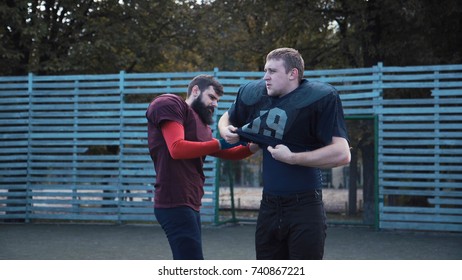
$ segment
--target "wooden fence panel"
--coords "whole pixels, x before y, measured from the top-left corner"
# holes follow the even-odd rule
[[[48,77],[33,76],[17,78],[22,84],[10,85],[17,82],[12,78],[5,78],[2,85],[1,106],[2,137],[0,211],[4,219],[78,220],[119,222],[154,221],[153,208],[153,185],[155,181],[155,173],[148,151],[145,113],[148,103],[131,102],[133,95],[148,95],[150,100],[160,93],[173,93],[184,94],[190,79],[199,73],[147,74],[126,74],[122,72],[118,75],[89,75]],[[215,217],[215,161],[208,158],[205,167],[207,177],[202,215],[205,222],[213,222]]]
[[[27,211],[26,206],[26,200],[28,189],[28,163],[29,141],[29,95],[30,91],[29,84],[30,77],[10,77],[0,79],[0,86],[1,90],[0,99],[0,215],[13,219],[23,219]]]
[[[162,93],[185,94],[188,83],[197,73],[152,73],[130,74],[122,73],[105,75],[87,75],[0,77],[0,219],[49,220],[78,220],[120,222],[151,222],[155,220],[153,213],[153,186],[155,182],[155,173],[147,148],[145,111],[150,100]],[[430,230],[462,231],[462,65],[448,65],[401,67],[387,67],[379,65],[369,68],[305,71],[305,78],[331,83],[339,91],[346,116],[378,116],[377,190],[380,228]],[[224,85],[225,93],[220,102],[216,117],[222,115],[231,105],[239,87],[249,81],[264,77],[262,72],[232,72],[215,70],[206,73],[214,76]],[[206,180],[202,216],[204,222],[215,222],[217,217],[216,160],[209,156],[205,165]]]
[[[384,90],[380,107],[377,113],[379,117],[379,174],[380,228],[424,230],[462,231],[462,113],[462,66],[391,67],[384,67],[381,79]],[[405,95],[409,92],[420,94],[421,98],[406,99],[394,96],[389,97],[393,89],[400,90],[400,95]]]

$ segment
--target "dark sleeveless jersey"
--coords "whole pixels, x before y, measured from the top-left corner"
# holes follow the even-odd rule
[[[281,144],[287,145],[292,152],[300,152],[313,150],[330,144],[334,135],[348,139],[341,102],[336,89],[329,84],[304,80],[297,89],[282,97],[272,97],[268,96],[264,79],[248,83],[240,88],[235,102],[228,112],[231,123],[239,128],[238,133],[242,139],[260,144],[263,151],[263,170],[264,192],[274,194],[289,194],[298,193],[322,187],[321,171],[317,168],[313,168],[287,164],[273,159],[270,153],[266,150],[267,146],[274,146]]]

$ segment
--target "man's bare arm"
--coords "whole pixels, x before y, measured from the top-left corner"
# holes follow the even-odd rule
[[[322,168],[331,168],[348,164],[351,159],[351,155],[349,145],[346,139],[339,137],[333,137],[330,145],[311,151],[295,153],[290,151],[288,147],[284,145],[278,145],[275,147],[268,147],[268,150],[274,159],[293,165],[297,165]]]

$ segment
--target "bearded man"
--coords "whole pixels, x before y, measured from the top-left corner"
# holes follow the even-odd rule
[[[242,159],[251,155],[259,149],[257,145],[244,143],[229,144],[222,139],[218,140],[212,137],[212,131],[209,125],[213,123],[213,114],[223,93],[223,86],[210,75],[198,75],[189,83],[186,101],[174,94],[163,94],[153,100],[146,111],[146,116],[148,123],[148,143],[150,155],[153,162],[156,173],[154,204],[154,212],[157,220],[162,227],[167,237],[174,259],[203,259],[200,213],[201,201],[204,194],[203,188],[205,180],[203,169],[203,163],[207,155],[234,160]]]

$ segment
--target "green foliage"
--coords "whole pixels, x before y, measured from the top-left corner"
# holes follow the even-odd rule
[[[231,1],[225,0],[203,1],[181,0],[151,1],[123,0],[6,0],[0,2],[0,75],[26,75],[29,71],[37,74],[114,73],[121,71],[137,72],[211,71],[215,66],[222,70],[239,71],[261,71],[266,53],[275,47],[289,46],[298,49],[304,57],[307,69],[363,67],[369,67],[381,61],[386,65],[457,64],[462,62],[462,2],[457,0],[440,1],[430,0],[395,1],[391,0],[319,0],[313,1],[239,0]]]

